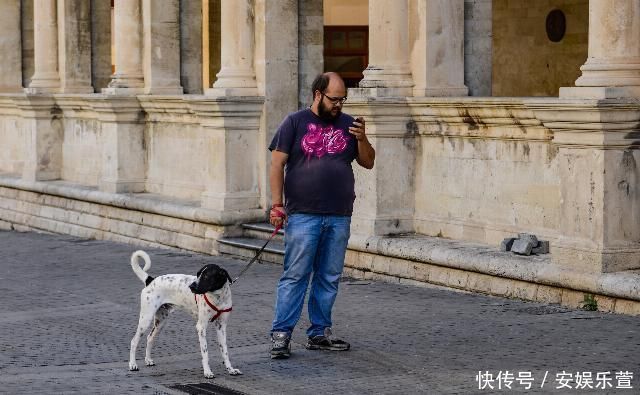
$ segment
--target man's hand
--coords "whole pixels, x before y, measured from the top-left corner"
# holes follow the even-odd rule
[[[349,128],[349,133],[351,133],[359,142],[365,140],[366,138],[365,122],[363,118],[359,116]]]
[[[365,120],[361,117],[359,117],[354,121],[353,126],[349,127],[349,132],[357,139],[357,163],[363,167],[369,169],[373,168],[375,160],[375,151],[371,145],[366,135],[365,126]]]
[[[269,219],[271,224],[275,227],[282,227],[286,221],[287,217],[285,210],[281,207],[272,207],[269,214]]]

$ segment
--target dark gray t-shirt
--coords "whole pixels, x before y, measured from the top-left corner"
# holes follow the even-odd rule
[[[299,213],[351,216],[355,199],[353,170],[351,163],[357,156],[357,140],[348,131],[355,118],[343,113],[332,122],[327,122],[316,115],[308,108],[288,115],[280,126],[270,145],[268,150],[276,150],[289,154],[286,165],[284,186],[285,206],[288,214]]]

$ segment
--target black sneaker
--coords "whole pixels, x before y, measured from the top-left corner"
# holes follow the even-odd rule
[[[319,350],[342,351],[346,351],[350,349],[350,345],[348,342],[338,339],[334,338],[332,333],[331,328],[325,328],[324,335],[319,335],[308,338],[308,341],[305,347],[310,350]]]
[[[284,332],[272,332],[271,337],[272,347],[270,351],[270,355],[272,359],[284,359],[289,358],[290,354],[290,337],[288,333]]]

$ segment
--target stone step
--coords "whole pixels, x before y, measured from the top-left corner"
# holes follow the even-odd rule
[[[243,229],[243,235],[248,238],[253,238],[265,240],[269,239],[272,233],[275,228],[271,224],[262,222],[264,223],[248,223],[242,225]],[[284,232],[281,228],[274,237],[274,241],[284,241]]]
[[[243,237],[230,237],[228,238],[222,238],[218,240],[218,249],[220,253],[234,255],[249,258],[253,258],[256,252],[261,248],[265,241],[262,239]],[[284,256],[284,243],[281,241],[273,239],[267,246],[261,255],[260,260],[267,262],[282,264]]]

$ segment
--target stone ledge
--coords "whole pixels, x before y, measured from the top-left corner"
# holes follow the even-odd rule
[[[265,219],[265,211],[261,209],[252,209],[233,211],[220,211],[202,208],[197,202],[179,200],[149,193],[121,194],[102,192],[93,187],[79,185],[63,181],[25,181],[16,175],[0,174],[0,187],[4,187],[56,196],[129,210],[134,210],[187,220],[218,225],[236,225],[240,223],[261,221]]]
[[[351,267],[362,270],[391,275],[398,277],[421,281],[428,280],[410,267],[409,263],[417,262],[439,267],[465,271],[470,277],[478,274],[561,289],[567,292],[574,291],[633,301],[640,301],[640,270],[633,270],[611,273],[602,273],[584,272],[563,268],[551,262],[551,255],[546,255],[523,257],[499,250],[487,245],[419,235],[410,235],[391,237],[380,236],[365,238],[352,235],[349,246],[352,251],[368,253],[369,257],[360,257]],[[384,256],[406,261],[407,265],[393,265],[393,270],[382,262],[375,264],[374,256]],[[466,284],[445,284],[453,287],[474,290],[468,280],[459,280]]]

